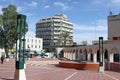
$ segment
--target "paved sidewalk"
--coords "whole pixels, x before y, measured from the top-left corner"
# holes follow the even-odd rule
[[[27,80],[120,80],[120,72],[106,71],[103,73],[98,73],[98,71],[83,70],[69,69],[57,67],[59,66],[57,65],[59,61],[58,59],[31,59],[32,60],[27,60],[26,63],[26,70],[25,68],[26,76]],[[4,62],[4,64],[0,64],[0,80],[13,80],[14,78],[15,67],[14,60],[12,59],[8,62]]]

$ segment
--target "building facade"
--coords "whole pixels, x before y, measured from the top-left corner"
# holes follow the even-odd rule
[[[30,37],[26,37],[25,48],[26,50],[30,50],[30,51],[33,55],[34,51],[39,51],[43,50],[43,39],[42,38],[38,38],[32,37],[34,38]],[[18,44],[18,46],[17,44],[19,50],[19,41],[17,42]],[[22,46],[23,48],[23,45]]]
[[[72,23],[68,20],[66,16],[62,14],[56,14],[58,15],[53,15],[55,16],[40,19],[40,21],[36,23],[36,37],[41,38],[43,38],[43,47],[45,48],[49,47],[48,48],[50,47],[61,46],[65,43],[67,43],[64,45],[72,45],[73,43],[73,27]],[[65,34],[69,34],[69,37],[64,40],[66,38],[63,38],[64,33]]]
[[[44,49],[43,48],[43,42],[42,38],[38,38],[26,37],[26,43],[25,47],[26,49],[30,49],[32,51],[36,51]]]
[[[118,15],[109,15],[108,18],[108,40],[111,41],[120,41],[120,14]]]

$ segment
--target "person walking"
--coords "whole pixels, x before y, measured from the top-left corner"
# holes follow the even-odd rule
[[[3,54],[1,57],[1,64],[3,64],[5,56]]]

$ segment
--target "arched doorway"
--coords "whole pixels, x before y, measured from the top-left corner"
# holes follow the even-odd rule
[[[116,48],[114,53],[114,57],[112,58],[114,58],[114,62],[119,62],[120,60],[120,54],[118,49]]]
[[[97,62],[100,62],[100,53],[98,49],[97,52]]]
[[[89,49],[90,57],[90,61],[93,61],[93,52],[91,48]]]
[[[79,52],[79,61],[82,61],[82,49],[80,49]]]
[[[64,56],[64,51],[62,49],[59,54],[59,58],[63,58]]]
[[[106,48],[104,54],[104,60],[105,58],[108,62],[108,50]]]
[[[93,53],[92,54],[91,52],[90,57],[91,55],[90,60],[93,61]]]
[[[76,51],[76,58],[74,59],[78,60],[78,48]]]
[[[84,49],[84,51],[83,60],[87,61],[87,55],[88,57],[87,53],[87,49]]]

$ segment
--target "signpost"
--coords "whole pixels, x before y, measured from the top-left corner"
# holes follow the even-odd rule
[[[99,37],[99,47],[100,57],[100,61],[99,66],[100,64],[99,71],[100,72],[104,72],[104,61],[103,48],[103,37]]]
[[[15,73],[14,80],[26,80],[26,77],[24,67],[25,61],[24,57],[25,49],[25,30],[26,32],[25,28],[26,30],[25,26],[26,16],[21,14],[19,15],[17,15],[17,24],[16,33],[17,31],[16,35],[17,33],[16,40],[16,56],[15,63],[16,61],[15,68],[16,68]],[[20,47],[17,47],[18,46]]]

